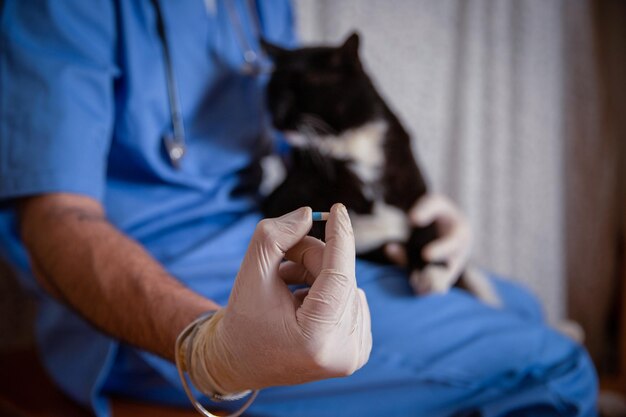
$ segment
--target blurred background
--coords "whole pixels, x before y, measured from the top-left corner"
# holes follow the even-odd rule
[[[606,387],[626,392],[626,238],[626,2],[618,0],[431,1],[427,0],[295,0],[297,21],[302,43],[339,43],[355,28],[362,36],[362,56],[379,89],[413,135],[416,152],[434,190],[449,195],[466,213],[474,231],[473,262],[508,278],[527,284],[543,301],[549,320],[555,323],[565,318],[577,320],[586,332],[586,344],[602,374]],[[8,269],[0,264],[0,352],[30,346],[33,306],[15,284]]]

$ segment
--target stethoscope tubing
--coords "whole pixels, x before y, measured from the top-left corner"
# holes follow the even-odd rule
[[[160,6],[157,0],[152,0],[156,16],[156,21],[157,31],[163,51],[163,55],[165,64],[165,72],[171,123],[171,134],[166,134],[163,139],[170,161],[175,168],[179,167],[180,161],[184,155],[186,147],[185,131],[182,116],[179,91],[173,69],[171,54],[165,30],[165,26]]]
[[[151,0],[155,11],[157,31],[163,52],[171,125],[171,133],[163,135],[163,142],[172,166],[176,169],[180,168],[181,161],[186,152],[186,140],[185,131],[181,108],[179,90],[174,73],[171,54],[166,34],[165,25],[159,0]],[[237,35],[237,41],[243,53],[244,64],[241,69],[242,73],[249,76],[257,76],[262,73],[271,71],[271,67],[262,65],[262,52],[257,52],[245,34],[241,17],[236,11],[234,1],[226,0],[226,7],[228,15]],[[261,24],[258,9],[255,0],[247,0],[249,13],[254,17],[251,19],[257,39],[261,33]]]

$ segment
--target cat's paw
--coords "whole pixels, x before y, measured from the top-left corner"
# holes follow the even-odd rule
[[[410,275],[409,282],[416,294],[423,295],[434,293],[446,293],[454,283],[456,279],[450,279],[449,272],[446,267],[437,265],[429,265],[420,271],[415,270]]]

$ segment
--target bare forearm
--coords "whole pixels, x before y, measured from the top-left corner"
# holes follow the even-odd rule
[[[192,320],[204,311],[217,308],[216,304],[187,289],[175,279],[137,243],[121,233],[107,221],[104,212],[99,204],[85,197],[59,194],[32,198],[24,202],[21,209],[21,229],[22,237],[30,255],[33,268],[37,277],[52,294],[74,308],[96,326],[119,339],[153,352],[171,360],[174,356],[174,344],[177,334]]]

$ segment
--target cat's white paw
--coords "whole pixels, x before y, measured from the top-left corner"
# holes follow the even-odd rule
[[[574,340],[575,341],[581,344],[583,344],[585,340],[585,332],[581,325],[575,321],[571,320],[564,319],[557,322],[554,326],[558,331]]]
[[[495,289],[492,283],[482,271],[474,267],[470,267],[468,266],[463,274],[463,283],[469,292],[471,293],[486,304],[498,308],[502,306],[502,301]]]
[[[456,282],[456,277],[450,278],[449,272],[446,267],[434,265],[429,265],[421,271],[413,271],[409,277],[409,281],[415,293],[421,295],[436,293],[446,293]],[[486,304],[498,308],[502,306],[502,301],[491,282],[483,272],[476,268],[468,267],[463,274],[463,283],[467,290],[477,298]]]
[[[448,278],[449,274],[445,267],[434,265],[429,265],[421,271],[413,271],[410,276],[409,281],[415,293],[422,295],[433,293],[443,293],[447,292],[454,282]]]

